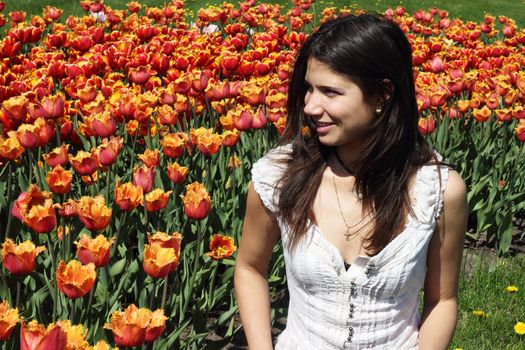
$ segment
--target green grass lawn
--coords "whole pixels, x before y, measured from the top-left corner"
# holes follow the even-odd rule
[[[465,20],[481,21],[486,13],[494,15],[505,15],[515,20],[520,27],[525,26],[525,0],[420,0],[320,0],[314,5],[319,9],[329,6],[359,8],[381,12],[390,7],[394,8],[400,5],[406,7],[409,12],[434,7],[446,10],[454,17],[459,17]],[[80,5],[80,0],[15,0],[8,0],[4,11],[7,15],[10,11],[23,10],[30,14],[40,14],[46,5],[51,5],[64,9],[64,14],[82,15],[83,11]],[[195,0],[186,0],[186,7],[195,12],[198,8],[212,4],[219,5],[224,2],[220,0],[203,1]],[[105,0],[104,4],[116,9],[124,9],[128,0]],[[168,0],[146,0],[138,2],[146,6],[161,6]],[[291,1],[271,0],[269,1],[257,1],[257,3],[267,2],[272,3],[291,4]],[[229,1],[236,4],[236,1]]]
[[[457,330],[453,340],[451,349],[460,348],[467,350],[472,349],[506,349],[511,350],[525,349],[525,335],[519,335],[514,332],[514,325],[518,322],[525,322],[525,260],[524,254],[509,258],[497,258],[493,252],[477,250],[465,250],[462,273],[459,289],[459,313]],[[511,285],[518,287],[518,292],[510,293],[505,289]],[[476,310],[483,311],[486,316],[477,316],[472,312]]]

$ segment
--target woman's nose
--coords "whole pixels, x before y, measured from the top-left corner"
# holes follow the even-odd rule
[[[312,92],[308,91],[305,96],[304,102],[305,102],[304,108],[303,110],[306,115],[313,116],[318,116],[322,114],[322,107],[318,99],[318,95]]]

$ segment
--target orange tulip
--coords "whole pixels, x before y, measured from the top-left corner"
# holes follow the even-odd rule
[[[164,314],[163,309],[158,309],[151,313],[151,320],[146,330],[145,341],[148,342],[152,342],[158,338],[165,330],[165,323],[168,318]]]
[[[130,80],[131,81],[136,84],[143,84],[147,82],[151,76],[156,74],[156,72],[150,68],[149,64],[148,66],[140,66],[136,68],[130,68],[129,71],[128,76]]]
[[[46,96],[42,99],[41,104],[42,108],[44,112],[44,117],[47,119],[55,119],[59,118],[63,116],[65,111],[65,97],[61,94],[50,96]]]
[[[57,229],[57,238],[61,241],[63,240],[64,236],[65,236],[69,235],[70,231],[69,226],[65,226],[65,227],[61,225]]]
[[[115,163],[120,152],[122,148],[123,143],[123,139],[120,137],[116,137],[112,136],[109,141],[105,138],[103,139],[101,144],[96,148],[95,152],[97,156],[99,163],[104,166],[109,166]]]
[[[126,211],[131,211],[137,207],[137,206],[142,204],[143,200],[143,191],[141,186],[135,186],[130,182],[123,184],[117,182],[114,190],[114,194],[115,202],[121,210]]]
[[[515,128],[514,131],[516,136],[521,142],[525,142],[525,119],[520,119],[518,124]]]
[[[167,165],[168,177],[175,183],[182,183],[187,180],[186,179],[188,171],[188,167],[181,166],[176,162],[171,164]]]
[[[59,290],[71,299],[75,299],[84,296],[93,287],[96,276],[95,266],[92,262],[86,265],[82,265],[78,260],[71,260],[67,265],[64,261],[60,261],[56,271],[56,279]]]
[[[157,149],[154,150],[146,149],[143,154],[139,154],[138,157],[143,163],[145,165],[150,168],[155,166],[159,166],[160,164],[160,151]]]
[[[491,111],[487,106],[483,106],[481,109],[475,108],[473,109],[472,114],[477,121],[480,122],[486,122],[489,118],[492,112]]]
[[[175,232],[171,235],[165,234],[167,233],[158,230],[155,234],[147,236],[149,244],[157,243],[161,245],[161,247],[167,248],[171,248],[175,249],[176,255],[180,255],[180,245],[182,238],[182,234],[178,232]]]
[[[273,124],[276,128],[279,134],[282,134],[284,131],[286,124],[286,116],[284,115],[275,122],[273,122]]]
[[[228,111],[227,116],[231,117],[233,124],[234,128],[239,129],[237,130],[244,131],[250,129],[252,126],[253,115],[252,115],[250,106],[244,105],[237,109]]]
[[[230,157],[228,164],[228,167],[234,169],[234,168],[238,168],[242,163],[241,161],[238,157],[234,155],[235,156]]]
[[[84,329],[82,325],[72,325],[71,320],[61,320],[57,322],[57,323],[66,334],[66,345],[65,350],[78,350],[91,349],[85,337],[86,337],[87,333]]]
[[[525,109],[523,106],[519,105],[515,105],[513,108],[512,113],[513,118],[518,120],[523,119],[525,119]]]
[[[101,267],[105,266],[109,263],[110,253],[110,248],[114,240],[114,238],[108,240],[105,236],[99,235],[94,239],[90,237],[83,233],[80,240],[75,243],[77,247],[77,256],[81,263],[85,265],[92,263],[97,267]]]
[[[145,272],[150,276],[154,278],[163,278],[178,267],[180,260],[180,245],[178,253],[174,248],[166,248],[161,245],[161,243],[155,242],[154,243],[145,245],[144,250],[144,254],[143,267]]]
[[[94,135],[103,138],[108,137],[114,135],[116,131],[116,124],[115,120],[111,115],[111,113],[107,110],[93,115],[92,123]]]
[[[178,158],[183,154],[184,150],[187,146],[189,139],[188,135],[183,132],[174,133],[165,135],[162,140],[161,143],[164,152],[167,157],[174,158]]]
[[[236,246],[234,243],[233,237],[223,235],[219,234],[214,234],[211,239],[209,246],[210,252],[206,253],[211,259],[216,261],[230,257],[236,250]]]
[[[420,118],[418,122],[418,124],[419,130],[422,135],[427,135],[432,133],[435,129],[435,121],[433,117],[429,117],[427,118]]]
[[[94,152],[78,151],[75,156],[69,155],[70,162],[74,169],[79,175],[84,176],[88,176],[93,174],[98,168],[98,158]]]
[[[72,175],[69,170],[65,170],[62,166],[58,165],[49,172],[46,176],[46,181],[51,191],[57,194],[65,194],[70,192],[72,179]]]
[[[265,103],[268,107],[269,108],[284,108],[286,107],[287,99],[287,95],[283,93],[275,90],[271,92],[271,93],[267,95],[265,99]]]
[[[92,348],[91,350],[111,350],[111,347],[103,340],[99,340]],[[113,350],[118,350],[118,348],[113,348]]]
[[[55,204],[54,207],[59,210],[58,211],[60,216],[65,218],[78,216],[78,206],[76,201],[70,198],[65,202],[61,204]]]
[[[54,148],[51,152],[42,155],[46,163],[51,167],[55,167],[59,165],[63,166],[67,164],[69,160],[68,155],[69,144],[64,144],[59,147]]]
[[[141,187],[144,193],[147,193],[151,191],[155,177],[155,167],[148,167],[145,165],[140,166],[142,167],[135,166],[133,172],[133,185]]]
[[[10,160],[14,160],[20,157],[25,150],[25,149],[20,143],[17,138],[13,136],[14,137],[9,137],[5,139],[0,138],[0,156],[6,159]]]
[[[22,124],[17,128],[16,135],[18,140],[22,146],[26,148],[31,149],[35,148],[39,146],[39,130],[35,125],[31,124]]]
[[[57,21],[61,16],[63,12],[63,10],[52,6],[45,6],[43,10],[43,14],[44,20],[48,23],[55,21]]]
[[[170,106],[166,104],[164,104],[158,109],[157,114],[158,117],[161,125],[176,125],[179,119],[178,117],[178,113]],[[176,95],[175,97],[175,102],[176,100]]]
[[[28,113],[29,101],[26,96],[22,95],[12,97],[2,103],[4,109],[9,119],[20,121],[24,121],[26,118]]]
[[[259,129],[265,126],[267,122],[267,119],[265,111],[263,106],[262,105],[257,108],[257,111],[253,114],[252,123],[252,128],[257,129]]]
[[[18,312],[18,308],[11,309],[7,301],[3,301],[0,305],[0,341],[6,341],[10,336],[19,319]]]
[[[11,273],[15,275],[23,275],[31,273],[35,267],[36,256],[47,249],[43,246],[36,247],[32,241],[27,240],[17,245],[11,239],[7,239],[2,245],[2,262],[5,268]]]
[[[152,312],[150,310],[143,308],[137,308],[133,303],[126,308],[125,312],[119,311],[112,312],[111,323],[105,324],[104,328],[111,330],[113,334],[116,345],[120,347],[130,347],[142,345],[145,341],[147,328],[151,321],[151,316]]]
[[[145,195],[146,208],[148,212],[159,211],[165,208],[169,199],[169,195],[173,192],[171,191],[164,192],[163,190],[157,188]]]
[[[186,215],[190,218],[199,220],[203,219],[207,216],[211,209],[212,201],[204,185],[198,182],[194,182],[186,186],[186,193],[183,197],[184,208]]]
[[[498,109],[494,110],[495,113],[498,120],[498,121],[503,122],[509,122],[512,118],[512,110],[507,108],[502,108],[504,109]]]
[[[41,191],[39,187],[31,184],[27,191],[20,194],[11,210],[12,215],[19,219],[37,233],[48,233],[52,231],[56,225],[56,215],[52,200],[51,192]]]
[[[78,214],[79,218],[89,231],[99,231],[104,229],[108,226],[111,219],[112,212],[110,208],[107,207],[104,197],[100,195],[94,197],[84,196],[77,202]]]
[[[239,93],[244,99],[248,104],[256,106],[257,105],[264,104],[266,96],[266,90],[262,87],[254,83],[247,83],[239,88]]]
[[[50,324],[47,329],[36,321],[32,320],[27,325],[22,319],[21,323],[20,338],[20,350],[42,350],[46,349],[61,350],[66,350],[66,334],[58,324]]]
[[[209,129],[201,127],[197,129],[191,129],[190,133],[190,137],[192,142],[203,155],[209,156],[218,152],[220,148],[221,144],[221,138],[219,134],[213,132],[213,129]]]
[[[236,129],[234,125],[234,121],[233,118],[235,111],[231,112],[226,112],[226,109],[225,111],[217,112],[220,113],[228,113],[224,116],[221,116],[219,119],[221,125],[224,130],[231,130],[229,131]],[[214,104],[212,101],[212,105]]]

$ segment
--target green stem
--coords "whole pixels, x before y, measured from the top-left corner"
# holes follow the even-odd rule
[[[146,193],[144,193],[143,197],[144,219],[143,224],[147,230],[149,229],[147,225],[148,225],[148,212],[146,204]]]
[[[219,264],[218,261],[213,261],[214,265],[214,266],[210,280],[208,295],[206,315],[205,319],[207,320],[212,307],[214,303],[215,285],[216,277]]]
[[[21,284],[19,279],[17,279],[16,299],[15,306],[17,308],[19,308],[20,301],[21,289]]]
[[[91,318],[89,318],[92,306],[93,299],[95,291],[97,287],[99,277],[99,273],[97,273],[95,277],[94,285],[92,287],[89,294],[88,305],[86,313],[86,321],[87,321]]]
[[[30,184],[32,183],[33,171],[33,165],[34,167],[32,156],[32,151],[30,150],[28,150],[28,160],[29,158],[28,165],[29,171],[28,180],[28,184]]]
[[[134,163],[135,157],[135,147],[137,142],[138,134],[138,130],[136,130],[133,140],[132,150],[130,156],[130,167],[129,169],[133,172]]]
[[[12,303],[11,296],[11,295],[9,292],[9,291],[6,278],[4,273],[4,269],[1,265],[0,267],[0,274],[2,281],[2,288],[0,289],[2,292],[2,298],[3,300],[7,300],[9,303],[10,304]]]
[[[52,272],[51,274],[53,281],[56,269],[56,258],[53,245],[52,242],[50,233],[47,233],[48,244],[48,248],[50,253],[52,264]],[[53,309],[53,322],[57,321],[56,320],[57,303],[58,293],[58,289],[56,284],[55,282],[54,289],[54,296],[55,294]]]
[[[152,288],[152,292],[150,298],[148,307],[151,311],[153,309],[156,293],[157,287],[156,283],[155,283]]]
[[[68,229],[69,227],[66,223],[63,228],[64,237],[66,241],[67,246],[66,251],[66,260],[67,262],[70,258],[71,254],[72,242],[71,243],[72,238],[71,235],[72,235],[70,231],[68,234]]]
[[[164,278],[163,293],[162,291],[161,305],[161,309],[164,309],[167,295],[168,283],[168,279],[169,275],[168,275]]]
[[[70,320],[74,325],[75,319],[76,309],[75,305],[76,299],[71,299],[71,309]]]
[[[116,231],[114,237],[115,239],[113,245],[111,249],[111,256],[114,256],[116,253],[119,241],[119,233],[122,229],[123,227],[123,223],[125,219],[127,212],[123,211],[120,217],[119,223],[119,227]]]
[[[110,194],[111,176],[111,172],[113,165],[109,166],[106,178],[106,203],[109,203],[110,198]]]
[[[7,178],[8,176],[7,183],[7,200],[9,201],[11,197],[11,188],[12,184],[11,181],[12,175],[11,177],[12,169],[12,163],[13,162],[9,161],[8,166],[8,171]],[[4,241],[5,241],[5,238],[9,238],[10,236],[10,232],[12,221],[12,216],[11,212],[12,206],[15,202],[8,206],[9,210],[7,214],[7,224]]]
[[[193,291],[194,286],[199,262],[199,255],[201,240],[201,233],[199,228],[197,234],[197,239],[195,251],[194,262],[191,276],[190,280],[189,289],[191,291]],[[179,323],[181,323],[186,312],[192,295],[191,294],[187,296],[189,297],[184,301],[184,303],[181,314],[179,316]]]

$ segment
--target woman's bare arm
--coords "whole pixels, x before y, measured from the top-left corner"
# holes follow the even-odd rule
[[[468,212],[465,184],[457,172],[451,170],[444,194],[444,209],[438,221],[436,230],[431,240],[428,252],[427,263],[427,273],[424,288],[424,304],[419,339],[419,346],[421,350],[430,349],[434,350],[447,349],[455,330],[457,319],[457,291]]]
[[[280,235],[279,227],[274,216],[263,204],[259,196],[254,189],[253,184],[250,184],[248,193],[246,213],[244,221],[242,236],[236,261],[234,279],[236,295],[240,313],[246,337],[251,350],[272,348],[269,289],[267,279],[267,270],[274,246]]]

